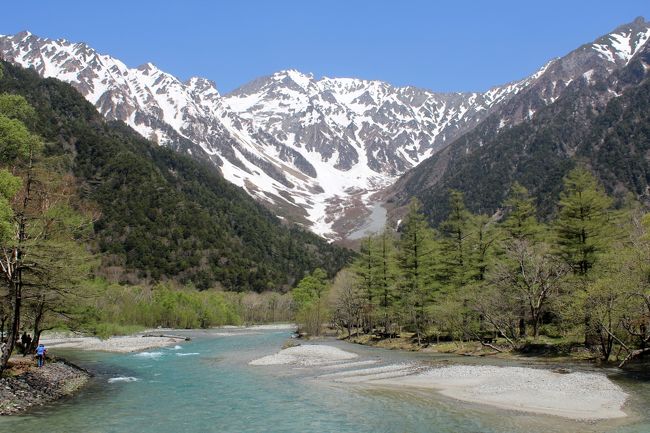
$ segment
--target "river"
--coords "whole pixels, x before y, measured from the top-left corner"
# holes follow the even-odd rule
[[[226,433],[265,432],[279,433],[316,432],[392,433],[445,432],[609,432],[632,433],[650,432],[650,416],[645,409],[650,401],[650,383],[615,374],[611,377],[632,395],[625,409],[633,415],[621,420],[585,423],[560,418],[494,409],[490,407],[465,403],[441,396],[434,391],[389,391],[319,380],[310,368],[293,368],[285,366],[263,367],[248,365],[249,361],[278,351],[290,335],[289,330],[232,330],[188,331],[194,340],[178,346],[134,354],[118,354],[51,349],[52,353],[65,356],[96,373],[91,383],[75,395],[46,407],[34,409],[23,415],[0,418],[0,432],[61,432],[106,433],[110,432],[165,433],[220,432]],[[435,359],[478,363],[506,363],[501,361],[390,351],[349,344],[333,340],[326,343],[360,354],[360,359],[394,362]]]

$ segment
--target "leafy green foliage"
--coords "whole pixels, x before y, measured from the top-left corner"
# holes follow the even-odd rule
[[[527,189],[517,182],[515,182],[504,204],[506,215],[503,226],[510,237],[519,240],[527,239],[533,241],[540,233],[541,227],[536,218],[537,212],[536,206],[534,200],[530,195]]]
[[[311,274],[303,278],[292,292],[292,296],[297,309],[301,309],[320,300],[321,299],[326,288],[326,274],[322,269],[318,268]]]
[[[80,309],[76,315],[78,322],[73,327],[104,337],[130,331],[133,326],[146,327],[203,328],[242,323],[235,304],[228,299],[225,293],[213,290],[197,291],[193,288],[176,288],[168,284],[159,284],[151,288],[136,286],[123,286],[100,279],[84,282],[85,292],[90,295],[88,301],[78,304]]]
[[[7,169],[0,169],[0,242],[6,242],[11,236],[14,231],[13,228],[13,217],[14,213],[11,205],[11,201],[16,194],[22,187],[22,181],[19,177],[12,175]]]
[[[36,113],[33,107],[29,104],[25,98],[19,95],[11,94],[0,94],[0,113],[8,118],[18,120],[29,127],[34,124],[37,119]]]
[[[301,329],[311,335],[320,335],[321,328],[324,320],[326,312],[323,307],[324,301],[324,295],[327,288],[327,275],[322,269],[318,268],[302,279],[297,286],[291,293],[296,311],[296,320],[301,325]]]
[[[463,192],[452,190],[449,195],[449,203],[450,213],[447,219],[440,224],[440,230],[442,234],[442,271],[443,279],[453,285],[460,286],[466,283],[471,277],[471,262],[469,244],[470,239],[469,234],[471,222],[471,215],[465,206]]]
[[[409,205],[409,212],[405,219],[398,248],[397,263],[401,276],[398,285],[403,309],[411,319],[419,344],[424,326],[424,314],[426,306],[433,292],[435,252],[433,241],[433,234],[420,210],[421,204],[414,198]]]
[[[451,191],[449,207],[452,211],[437,233],[428,226],[417,200],[412,200],[396,246],[396,254],[387,256],[395,268],[394,277],[391,281],[395,312],[390,318],[390,326],[384,321],[383,337],[393,338],[399,329],[414,332],[413,341],[420,345],[434,339],[475,340],[493,348],[523,349],[529,343],[556,341],[569,346],[583,344],[598,354],[606,362],[617,352],[626,354],[623,363],[650,351],[650,239],[650,216],[631,205],[626,212],[612,210],[612,201],[589,171],[578,166],[566,176],[558,203],[557,219],[549,223],[537,222],[535,206],[525,188],[515,184],[504,205],[505,212],[500,221],[472,213],[465,208],[463,193]],[[360,319],[376,306],[366,295],[368,284],[377,285],[382,253],[375,238],[363,240],[363,250],[349,270],[357,276],[354,286],[344,285],[334,292],[335,297],[331,302],[336,323],[352,337],[353,331],[377,334],[377,329]]]

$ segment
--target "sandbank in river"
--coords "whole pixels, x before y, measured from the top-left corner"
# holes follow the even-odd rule
[[[618,418],[628,416],[622,409],[628,396],[619,386],[600,373],[560,372],[537,368],[464,365],[454,365],[438,367],[425,366],[415,362],[385,365],[373,367],[368,365],[379,362],[375,360],[359,360],[358,355],[331,346],[314,344],[292,347],[250,362],[254,366],[286,365],[301,368],[312,368],[319,379],[342,383],[397,389],[408,388],[434,390],[444,395],[458,400],[487,405],[503,409],[544,414],[579,420],[598,420]],[[332,373],[331,369],[344,370]]]

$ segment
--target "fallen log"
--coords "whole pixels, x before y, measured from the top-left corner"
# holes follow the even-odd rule
[[[172,335],[164,334],[145,334],[141,337],[160,337],[165,338],[178,339],[186,341],[191,341],[190,337]]]
[[[620,363],[618,367],[622,368],[630,361],[646,353],[650,353],[650,348],[643,348],[645,349],[640,349],[629,352],[628,356]]]

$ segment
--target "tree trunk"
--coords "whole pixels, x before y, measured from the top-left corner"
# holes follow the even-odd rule
[[[600,340],[602,353],[602,360],[603,362],[607,362],[609,360],[611,353],[613,345],[613,340],[610,335],[603,335],[601,332],[600,336]]]
[[[20,321],[22,298],[22,280],[18,281],[12,282],[13,294],[13,315],[10,329],[9,330],[7,341],[2,351],[2,355],[0,359],[0,378],[7,367],[8,361],[14,349],[20,330]]]
[[[38,347],[40,336],[42,332],[41,325],[43,320],[45,309],[45,303],[43,297],[41,296],[38,302],[34,311],[33,337],[32,344],[30,350]]]
[[[37,333],[35,334],[31,344],[31,351],[32,353],[35,352],[35,351],[38,346],[40,342],[40,337],[43,331],[42,329],[39,329]]]
[[[525,316],[526,315],[522,314],[519,319],[519,327],[518,325],[519,338],[523,338],[522,339],[526,337],[526,325]]]
[[[534,340],[537,340],[539,336],[539,326],[540,318],[538,314],[536,314],[533,319],[533,332]]]
[[[6,323],[8,319],[6,315],[3,315],[0,321],[0,342],[4,340],[5,333],[5,329]]]

